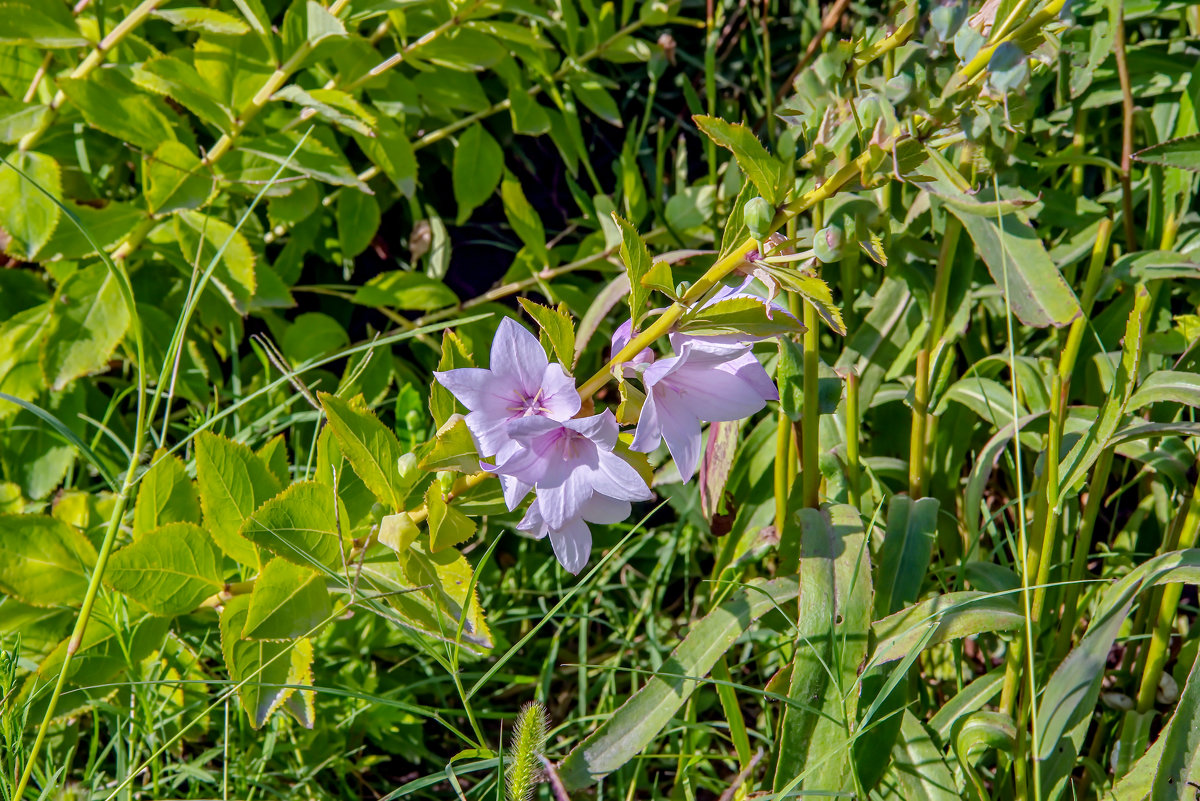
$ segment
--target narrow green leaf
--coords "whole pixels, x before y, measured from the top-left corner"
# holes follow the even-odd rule
[[[153,12],[154,16],[169,22],[177,29],[200,31],[229,35],[240,35],[250,31],[250,27],[237,17],[215,9],[203,8],[180,8],[176,9],[160,9]]]
[[[519,181],[512,173],[505,171],[501,186],[501,196],[506,216],[514,231],[524,244],[541,264],[545,264],[548,258],[546,247],[544,226],[539,216],[527,199]]]
[[[1167,726],[1159,736],[1159,740],[1163,741],[1163,749],[1153,783],[1153,791],[1150,797],[1151,801],[1174,801],[1180,797],[1180,788],[1200,782],[1200,655],[1194,659],[1183,691]]]
[[[915,501],[906,496],[894,495],[889,503],[884,541],[879,553],[875,602],[875,617],[879,619],[899,611],[917,600],[925,576],[928,570],[936,537],[939,503],[936,498],[922,498]]]
[[[1159,370],[1146,377],[1129,398],[1125,412],[1133,412],[1151,404],[1166,402],[1178,403],[1193,407],[1200,407],[1200,378],[1197,374],[1183,371]]]
[[[648,248],[634,225],[614,212],[611,217],[620,230],[622,239],[620,250],[621,259],[625,266],[630,286],[629,303],[635,327],[645,313],[649,294],[649,289],[642,284],[643,278],[651,271],[652,263]]]
[[[111,588],[128,596],[155,615],[170,617],[193,611],[207,598],[223,589],[222,555],[207,531],[192,523],[178,522],[145,533],[131,544],[113,553],[104,576],[105,581]]]
[[[263,640],[291,640],[309,633],[329,617],[331,610],[330,598],[323,576],[319,573],[277,557],[267,563],[255,581],[241,635],[245,638]]]
[[[1185,170],[1192,172],[1200,172],[1200,133],[1169,140],[1135,152],[1132,157],[1142,163]]]
[[[97,558],[96,550],[82,533],[55,518],[42,515],[1,515],[0,520],[0,592],[32,606],[45,607],[80,604],[85,594],[90,572]]]
[[[997,596],[984,592],[967,591],[942,594],[913,605],[875,622],[873,626],[877,644],[866,669],[903,658],[923,642],[928,647],[939,643],[987,632],[1016,630],[1023,625],[1024,619],[1013,596]]]
[[[576,98],[587,108],[608,124],[620,128],[624,127],[621,118],[620,111],[615,101],[605,88],[596,80],[588,75],[589,74],[568,76],[568,83]]]

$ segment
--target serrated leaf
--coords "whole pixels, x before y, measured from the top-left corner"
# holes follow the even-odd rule
[[[0,245],[6,253],[29,262],[50,239],[61,218],[61,209],[53,200],[36,187],[40,187],[54,197],[62,197],[60,169],[56,161],[50,156],[35,152],[17,152],[8,159],[16,168],[7,164],[0,164],[0,197],[5,199],[0,205]],[[28,176],[28,180],[18,173],[17,168]]]
[[[464,542],[474,535],[476,528],[476,523],[447,502],[438,483],[434,482],[426,492],[426,505],[428,512],[428,525],[430,536],[430,549],[434,554]]]
[[[98,263],[73,273],[60,286],[51,309],[50,322],[41,346],[40,362],[44,376],[51,388],[58,391],[80,376],[107,370],[109,358],[126,333],[130,323],[130,316],[116,277],[103,263]]]
[[[493,645],[492,637],[476,593],[467,591],[471,588],[472,567],[463,555],[451,547],[431,554],[418,545],[414,545],[398,555],[405,575],[413,584],[423,588],[422,592],[432,603],[434,608],[448,619],[440,621],[445,636],[454,639],[458,625],[462,624],[463,640],[489,650]]]
[[[131,598],[155,615],[170,617],[194,611],[206,598],[224,589],[222,555],[209,533],[192,523],[181,522],[169,524],[146,533],[129,545],[113,553],[104,575],[105,582],[113,589]]]
[[[802,296],[806,302],[812,305],[824,322],[836,333],[845,337],[847,331],[839,307],[834,303],[830,287],[820,278],[793,270],[770,268],[769,272],[786,288]]]
[[[47,116],[52,113],[48,105],[28,105],[15,98],[0,98],[0,143],[14,144],[29,133],[42,127],[45,123]]]
[[[153,15],[170,23],[177,29],[208,32],[229,35],[240,35],[250,31],[250,27],[236,17],[216,9],[202,8],[157,9]]]
[[[519,302],[524,310],[536,321],[548,339],[559,361],[569,373],[572,364],[575,345],[575,331],[572,318],[564,307],[555,309],[536,303],[525,298],[518,298]]]
[[[678,327],[681,332],[701,336],[712,335],[745,334],[751,337],[766,337],[781,334],[794,334],[803,332],[806,328],[794,317],[777,309],[769,318],[763,301],[745,297],[733,297],[704,306],[686,315]]]
[[[163,142],[177,138],[167,115],[167,107],[161,100],[140,90],[124,73],[116,69],[101,67],[86,78],[65,78],[58,81],[58,86],[91,126],[120,140],[135,145],[145,151],[152,152]]]
[[[87,46],[88,41],[77,29],[66,7],[61,4],[43,2],[39,0],[8,0],[0,4],[0,43],[19,44],[44,48],[70,48]]]
[[[153,154],[143,160],[143,193],[148,211],[154,215],[167,214],[178,210],[198,208],[204,204],[215,187],[213,180],[191,149],[179,142],[168,140],[160,145]]]
[[[476,446],[464,419],[459,416],[449,422],[438,432],[432,447],[420,462],[420,469],[427,472],[452,471],[471,473],[479,472],[480,455],[477,453]]]
[[[415,480],[413,476],[402,476],[397,467],[399,459],[405,454],[392,431],[388,429],[368,410],[354,407],[349,403],[327,393],[320,393],[319,397],[340,448],[364,483],[381,502],[395,511],[403,510],[405,499]]]
[[[184,257],[189,264],[198,265],[201,271],[205,270],[217,255],[221,253],[213,278],[238,314],[245,314],[257,286],[254,252],[243,234],[221,219],[191,210],[187,210],[174,215],[176,233]]]
[[[800,591],[798,576],[789,576],[769,581],[753,579],[746,588],[737,590],[728,600],[689,627],[687,634],[663,664],[662,668],[566,757],[559,767],[559,774],[568,790],[586,787],[615,771],[642,752],[666,726],[708,674],[718,659],[727,653],[734,643],[758,618],[795,600]]]
[[[630,286],[629,303],[635,327],[645,312],[649,291],[642,283],[643,278],[651,271],[652,263],[648,248],[634,225],[614,212],[611,217],[620,230],[622,240],[620,254],[628,276]]]
[[[279,434],[259,448],[255,453],[259,457],[278,480],[281,486],[287,487],[292,480],[288,463],[287,444],[283,434]]]
[[[187,474],[185,465],[179,458],[159,449],[150,460],[151,466],[139,481],[133,521],[133,536],[135,540],[144,534],[167,524],[180,522],[201,523],[201,508],[195,485]]]
[[[195,451],[197,482],[205,524],[222,551],[239,563],[250,566],[259,565],[259,556],[253,544],[239,533],[244,523],[257,508],[280,492],[280,484],[260,458],[244,445],[207,432],[202,432],[195,438]]]
[[[500,146],[481,124],[476,123],[467,129],[460,137],[454,153],[452,169],[452,182],[455,200],[458,206],[457,224],[461,225],[469,218],[472,211],[489,199],[500,183],[504,166],[504,153]]]
[[[292,643],[242,640],[241,635],[247,617],[251,600],[250,595],[238,595],[229,600],[222,611],[220,623],[222,651],[231,680],[239,685],[238,692],[241,703],[255,729],[261,728],[270,716],[295,691],[287,685],[298,684],[311,675],[312,648],[306,639]]]
[[[340,569],[343,547],[339,547],[332,489],[327,485],[307,481],[294,484],[257,508],[246,518],[239,531],[241,536],[287,561],[303,567],[313,567],[314,563],[332,569]]]
[[[675,290],[676,286],[670,264],[663,260],[653,262],[649,270],[641,279],[641,284],[648,289],[657,290],[674,300],[679,299]]]
[[[1143,380],[1129,398],[1126,411],[1132,412],[1154,403],[1169,402],[1179,403],[1194,407],[1200,407],[1200,378],[1197,374],[1183,371],[1160,370],[1152,373]]]
[[[289,640],[308,635],[330,617],[331,603],[324,577],[317,572],[277,557],[267,563],[255,581],[241,635],[246,639]]]
[[[192,65],[173,57],[163,56],[150,59],[132,68],[132,79],[137,85],[156,94],[170,97],[204,121],[223,131],[229,131],[233,123],[233,111],[212,93],[212,88]]]
[[[1200,172],[1200,133],[1169,140],[1138,151],[1132,154],[1133,158],[1143,163],[1185,170],[1192,172]]]
[[[730,123],[715,117],[697,115],[692,118],[701,130],[716,144],[731,151],[740,169],[755,186],[761,196],[775,207],[782,201],[785,188],[781,185],[785,172],[782,164],[768,153],[751,130],[744,125]]]
[[[453,291],[443,283],[422,273],[403,270],[395,270],[378,274],[356,290],[352,301],[362,305],[391,307],[399,310],[430,311],[457,304],[459,300]]]
[[[443,332],[441,355],[437,369],[443,371],[474,366],[473,361],[462,340],[452,330],[448,329]],[[436,380],[430,387],[429,408],[435,424],[440,431],[460,405],[451,393]]]
[[[0,519],[0,592],[32,606],[47,607],[82,603],[88,584],[88,577],[97,557],[94,547],[82,533],[53,517],[41,515],[2,515]]]

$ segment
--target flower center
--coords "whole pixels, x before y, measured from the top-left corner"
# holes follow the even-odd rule
[[[517,390],[514,396],[514,405],[507,407],[507,411],[511,412],[513,418],[549,415],[549,410],[544,404],[544,388],[540,388],[531,396],[523,390]]]

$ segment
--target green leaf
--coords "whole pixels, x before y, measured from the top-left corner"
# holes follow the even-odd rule
[[[645,312],[649,294],[648,288],[643,284],[643,280],[650,272],[652,265],[651,257],[647,246],[634,225],[614,212],[611,217],[620,230],[622,241],[620,253],[629,280],[630,292],[628,300],[635,328]]]
[[[256,256],[242,232],[220,219],[197,211],[187,210],[174,215],[176,235],[187,264],[198,265],[202,272],[221,253],[213,278],[233,308],[241,314],[246,314],[247,306],[257,287],[255,266]]]
[[[430,311],[457,304],[459,300],[452,290],[441,282],[422,273],[403,270],[395,270],[378,274],[356,290],[352,301],[361,305],[390,307],[401,310]]]
[[[934,741],[923,723],[908,709],[904,709],[901,715],[900,736],[894,746],[883,777],[879,786],[879,798],[890,801],[961,801],[954,775],[945,760],[944,752]]]
[[[420,463],[420,469],[427,472],[450,471],[473,473],[479,472],[480,456],[477,452],[474,441],[462,416],[456,416],[438,431],[433,446]]]
[[[370,188],[358,178],[343,153],[334,150],[313,135],[302,140],[303,132],[281,131],[276,133],[239,143],[238,149],[243,152],[255,154],[275,163],[287,165],[288,170],[314,178],[328,184],[353,187],[367,194],[371,194]]]
[[[476,123],[467,129],[460,138],[454,153],[452,171],[452,180],[454,195],[458,208],[457,224],[461,225],[469,218],[472,211],[489,199],[500,183],[504,167],[504,153],[500,146],[481,124]]]
[[[363,137],[372,137],[379,121],[350,94],[336,89],[314,89],[308,92],[295,84],[289,84],[272,95],[272,100],[284,100],[296,103],[314,112],[319,117],[335,124]]]
[[[45,388],[37,356],[39,347],[50,318],[51,303],[44,303],[19,312],[0,325],[0,391],[20,401],[30,402]],[[0,420],[17,413],[20,408],[17,404],[0,399]]]
[[[113,589],[131,598],[155,615],[170,617],[194,611],[206,598],[224,589],[222,555],[207,531],[192,523],[181,522],[169,524],[146,533],[129,545],[113,553],[104,575],[105,582]]]
[[[544,228],[541,219],[526,198],[519,180],[506,170],[501,185],[501,196],[506,216],[514,231],[525,245],[535,256],[542,265],[548,260]]]
[[[215,187],[214,181],[190,148],[178,142],[169,140],[162,143],[151,156],[143,159],[143,192],[149,212],[154,215],[161,215],[184,209],[198,208],[205,203]]]
[[[799,576],[787,576],[770,581],[752,579],[747,586],[734,592],[730,598],[690,627],[686,636],[671,653],[660,670],[562,761],[558,772],[568,790],[586,787],[620,768],[643,751],[668,724],[719,659],[728,652],[735,642],[759,617],[796,599],[800,590]]]
[[[380,114],[376,119],[374,137],[356,136],[356,141],[371,161],[377,165],[403,195],[412,199],[416,190],[417,166],[412,146],[402,127],[396,121]]]
[[[78,30],[65,5],[34,0],[7,0],[0,4],[0,43],[7,43],[53,49],[83,47],[89,44],[87,40]]]
[[[381,217],[379,206],[374,197],[357,191],[343,190],[338,198],[337,209],[337,230],[344,258],[352,258],[362,253],[372,242],[380,225]]]
[[[678,327],[681,332],[698,335],[746,334],[755,337],[766,337],[781,334],[794,334],[804,332],[804,327],[796,318],[785,312],[775,310],[771,317],[767,317],[767,309],[762,301],[745,297],[734,297],[712,303],[688,313]]]
[[[296,317],[286,331],[282,339],[281,346],[284,355],[294,363],[299,364],[333,353],[349,345],[349,336],[345,328],[337,321],[327,315],[317,312],[306,312]]]
[[[1151,801],[1173,801],[1180,796],[1179,788],[1200,782],[1200,656],[1194,659],[1184,688],[1166,729],[1158,736],[1163,743],[1163,750],[1153,782],[1154,791],[1151,795]]]
[[[41,346],[40,363],[47,382],[53,390],[58,391],[80,376],[107,370],[110,357],[124,336],[130,324],[130,316],[116,277],[103,263],[98,263],[73,273],[60,286],[51,309],[50,323]]]
[[[339,546],[332,487],[314,482],[300,482],[292,485],[254,510],[246,519],[239,532],[244,538],[280,557],[297,565],[310,568],[320,565],[332,569],[340,569],[343,547]]]
[[[393,432],[386,428],[369,410],[353,406],[347,402],[327,393],[320,393],[319,397],[340,448],[364,483],[380,501],[395,511],[403,511],[405,499],[415,480],[415,476],[403,476],[398,469],[398,462],[404,454]]]
[[[279,434],[259,448],[256,454],[268,467],[270,471],[277,479],[281,486],[287,487],[291,482],[291,476],[288,461],[287,444],[283,434]]]
[[[777,206],[783,199],[786,187],[782,186],[785,170],[780,161],[769,154],[751,130],[744,125],[729,123],[719,118],[696,114],[693,118],[697,125],[716,145],[730,150],[742,171],[758,190],[759,194],[773,206]]]
[[[237,684],[239,697],[253,727],[261,728],[273,712],[281,706],[295,691],[288,685],[311,684],[312,645],[308,639],[302,639],[287,643],[245,640],[240,637],[250,610],[251,595],[239,595],[229,599],[221,613],[220,626],[222,651],[231,680]]]
[[[225,132],[232,128],[234,114],[228,105],[221,102],[212,92],[212,88],[192,65],[174,57],[161,56],[133,66],[132,75],[133,82],[142,88],[162,96],[169,96],[205,122]]]
[[[1022,323],[1036,327],[1061,327],[1070,323],[1082,313],[1077,298],[1065,281],[1029,222],[1018,211],[999,217],[967,213],[949,204],[945,208],[959,219],[973,240],[997,287],[1006,292],[1013,312]]]
[[[281,492],[279,482],[263,462],[246,446],[207,432],[202,432],[194,439],[197,481],[205,524],[222,551],[239,563],[256,567],[260,562],[254,545],[239,533],[246,520],[266,501]]]
[[[462,627],[462,641],[489,650],[494,642],[477,596],[472,587],[472,567],[462,554],[450,547],[438,552],[428,553],[419,545],[414,545],[397,556],[409,581],[423,588],[422,592],[442,619],[437,622],[446,638],[456,638],[458,627]]]
[[[398,553],[404,551],[416,541],[420,534],[420,530],[408,513],[403,512],[386,516],[381,520],[377,538],[378,542]]]
[[[437,368],[438,372],[473,366],[473,361],[463,341],[452,330],[448,329],[443,332],[441,355]],[[429,408],[435,424],[440,432],[451,417],[461,406],[451,393],[436,380],[430,387]]]
[[[39,129],[45,122],[47,116],[52,113],[48,105],[28,105],[15,98],[0,98],[0,143],[15,144],[23,137],[32,131]]]
[[[255,581],[242,631],[243,638],[274,640],[289,640],[309,634],[329,618],[331,610],[329,594],[321,574],[281,558],[277,558],[267,563]]]
[[[844,337],[847,333],[839,307],[834,303],[830,286],[816,276],[808,275],[796,270],[785,270],[774,268],[768,268],[768,272],[778,280],[780,284],[803,297],[805,301],[812,305],[824,322],[836,333]]]
[[[939,643],[987,632],[1016,630],[1024,624],[1024,618],[1020,612],[1015,598],[974,591],[940,594],[874,622],[873,629],[876,636],[877,645],[865,670],[906,656],[919,647],[928,647]]]
[[[524,298],[518,298],[519,302],[524,310],[536,321],[549,341],[559,361],[568,372],[573,363],[575,344],[575,333],[573,321],[565,306],[561,305],[556,309],[541,305]]]
[[[588,74],[568,76],[567,81],[575,97],[602,120],[607,123],[618,128],[624,127],[619,109],[615,101],[599,82]]]
[[[0,244],[4,252],[29,262],[50,239],[61,217],[61,209],[52,199],[36,188],[35,183],[55,197],[61,197],[62,190],[59,165],[52,157],[37,152],[18,152],[10,157],[14,166],[30,177],[28,181],[7,164],[0,164],[0,196],[6,200],[0,207]]]
[[[80,604],[86,592],[90,573],[97,559],[95,548],[82,533],[55,518],[42,515],[2,515],[0,519],[0,592],[32,606],[45,607]]]
[[[432,553],[437,553],[467,540],[475,534],[476,523],[447,502],[438,483],[434,481],[426,491],[426,507],[428,511],[428,523],[430,535],[430,549]]]
[[[985,378],[978,375],[969,375],[956,382],[947,389],[939,401],[935,411],[936,416],[944,414],[951,402],[957,402],[967,407],[996,430],[1012,424],[1012,413],[1013,409],[1011,389],[993,379]],[[1023,404],[1018,404],[1017,415],[1024,416],[1027,412]]]
[[[539,136],[549,132],[551,125],[548,111],[538,103],[523,87],[513,87],[509,92],[510,112],[514,133],[535,136]]]
[[[776,791],[801,787],[810,792],[851,790],[852,728],[857,719],[857,673],[866,656],[872,605],[871,571],[866,538],[858,509],[848,505],[826,506],[820,510],[807,508],[792,511],[799,495],[793,492],[783,538],[793,538],[801,542],[799,615],[788,697],[801,702],[802,706],[788,706],[783,710],[774,785]]]
[[[250,31],[250,27],[236,17],[216,9],[202,8],[180,8],[176,9],[162,9],[152,12],[154,16],[169,22],[177,29],[207,32],[230,35],[240,35]]]
[[[146,533],[169,523],[201,523],[201,507],[194,483],[188,476],[183,461],[159,449],[151,459],[149,468],[139,481],[133,521],[133,536],[136,540]]]
[[[1152,373],[1139,385],[1129,398],[1125,411],[1131,413],[1151,404],[1165,402],[1178,403],[1193,407],[1200,406],[1200,378],[1197,374],[1183,371],[1160,370]]]
[[[1192,172],[1200,172],[1200,133],[1166,141],[1138,151],[1132,154],[1133,158],[1143,163],[1148,164],[1185,170]]]
[[[65,78],[58,81],[59,88],[81,113],[90,125],[122,141],[136,146],[147,152],[153,152],[162,142],[177,139],[169,118],[165,103],[143,92],[119,69],[100,68],[86,78]]]
[[[939,502],[936,498],[922,498],[915,501],[906,496],[894,495],[889,503],[886,527],[883,544],[879,551],[875,603],[875,618],[881,618],[899,611],[905,606],[916,601],[923,581],[928,570],[936,537]]]

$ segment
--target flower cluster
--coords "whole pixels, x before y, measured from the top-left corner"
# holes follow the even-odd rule
[[[469,410],[465,420],[480,454],[486,458],[479,466],[500,478],[507,507],[514,511],[532,491],[536,495],[517,528],[539,539],[549,537],[558,561],[569,571],[577,574],[588,561],[592,542],[588,523],[611,524],[628,518],[632,502],[651,499],[650,488],[636,469],[618,453],[619,426],[611,410],[580,418],[582,403],[573,380],[559,363],[551,363],[536,337],[512,319],[503,319],[491,347],[489,369],[464,368],[435,373],[435,378]],[[726,337],[696,337],[677,333],[670,335],[674,355],[657,359],[648,349],[619,367],[625,377],[639,377],[645,391],[645,401],[629,448],[650,453],[664,439],[684,482],[693,476],[699,463],[702,422],[734,420],[752,415],[777,397],[775,386],[750,350],[750,342]],[[633,328],[628,323],[613,336],[614,353],[629,341]]]

